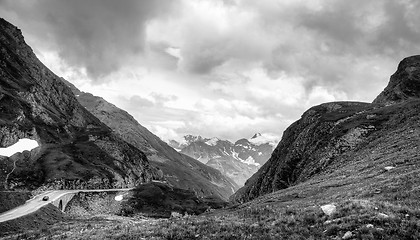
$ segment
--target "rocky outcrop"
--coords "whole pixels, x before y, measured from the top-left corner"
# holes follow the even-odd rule
[[[14,155],[9,158],[2,158],[0,165],[0,182],[5,180],[4,174],[13,171],[5,185],[9,188],[106,188],[134,186],[139,183],[146,182],[159,177],[158,171],[150,166],[144,153],[113,134],[111,129],[90,113],[79,103],[70,89],[53,73],[38,60],[32,50],[25,42],[20,30],[3,19],[0,20],[0,147],[6,147],[15,143],[22,138],[29,138],[37,141],[40,146],[32,151]],[[13,170],[15,164],[17,169]]]
[[[152,166],[160,169],[166,180],[173,186],[194,191],[199,196],[210,196],[214,195],[226,200],[239,188],[231,179],[227,178],[218,171],[198,161],[178,152],[171,147],[136,121],[130,114],[101,98],[88,93],[82,92],[70,83],[62,79],[68,85],[69,85],[79,101],[85,108],[113,130],[113,132],[123,139],[137,148],[145,152]]]
[[[313,107],[304,113],[300,119],[287,128],[281,141],[266,164],[259,169],[231,199],[238,202],[245,202],[266,194],[303,183],[315,177],[342,170],[355,163],[356,159],[375,159],[375,161],[392,157],[399,161],[412,161],[413,153],[403,147],[420,139],[420,135],[416,132],[420,125],[419,117],[420,109],[420,88],[417,81],[420,77],[420,71],[416,70],[420,63],[420,59],[417,55],[403,60],[400,64],[396,73],[392,76],[388,87],[375,99],[374,103],[346,102],[340,102],[328,103]]]
[[[391,77],[390,81],[388,85],[384,90],[373,102],[374,103],[390,104],[402,101],[413,98],[416,99],[420,97],[420,55],[408,57],[402,60],[398,66],[397,70]]]

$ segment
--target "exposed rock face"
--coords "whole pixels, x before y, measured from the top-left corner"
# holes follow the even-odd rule
[[[256,134],[250,139],[241,139],[233,143],[227,140],[223,140],[216,138],[204,138],[200,136],[196,136],[188,135],[184,137],[185,140],[182,144],[175,141],[171,141],[172,146],[180,148],[180,152],[198,160],[207,165],[217,169],[227,176],[235,181],[239,186],[243,186],[246,180],[250,177],[268,160],[271,155],[273,148],[272,142],[267,140],[262,139],[261,134]]]
[[[38,60],[32,50],[25,42],[20,30],[1,18],[0,20],[0,147],[6,147],[15,143],[22,138],[28,138],[38,141],[40,147],[22,154],[16,154],[9,158],[2,157],[0,161],[0,182],[4,182],[6,174],[12,172],[8,182],[3,185],[9,188],[26,188],[33,189],[41,187],[46,188],[105,188],[135,186],[137,183],[150,181],[154,178],[159,178],[157,170],[150,166],[144,153],[124,141],[112,133],[110,129],[80,105],[70,89],[53,73]]]
[[[420,98],[420,55],[404,58],[400,63],[397,70],[391,77],[390,81],[388,85],[384,90],[372,103],[377,103],[390,104],[402,101],[413,98]]]
[[[302,183],[319,175],[344,169],[358,159],[387,159],[392,157],[401,162],[417,159],[413,155],[417,150],[412,151],[411,145],[419,145],[420,135],[417,130],[420,126],[420,86],[417,81],[420,77],[420,71],[416,69],[420,64],[420,58],[416,56],[402,60],[396,73],[392,76],[388,87],[375,99],[374,103],[342,102],[328,103],[313,107],[304,113],[300,119],[287,128],[281,141],[266,164],[246,182],[245,186],[239,190],[231,199],[238,202],[245,202],[272,192]],[[410,144],[410,149],[404,149]]]
[[[173,186],[180,188],[193,190],[199,196],[218,196],[226,200],[239,188],[231,179],[227,178],[218,171],[198,161],[178,152],[137,122],[130,114],[101,98],[88,93],[81,92],[73,85],[64,80],[71,88],[80,103],[95,116],[108,126],[120,137],[137,148],[145,152],[152,166],[159,168],[162,172],[166,180]]]

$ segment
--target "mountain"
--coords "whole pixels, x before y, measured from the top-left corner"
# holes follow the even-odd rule
[[[1,188],[16,189],[59,188],[110,188],[131,187],[144,182],[148,182],[154,179],[161,179],[161,172],[150,165],[144,153],[119,137],[107,126],[81,106],[71,90],[53,73],[39,61],[31,49],[25,42],[20,30],[3,19],[0,20],[0,147],[8,147],[24,138],[36,140],[39,146],[31,151],[15,154],[10,157],[0,156],[0,176]]]
[[[129,113],[104,100],[103,98],[95,96],[89,93],[82,92],[66,80],[61,79],[70,87],[80,103],[91,113],[110,128],[119,137],[144,152],[149,160],[151,165],[161,170],[166,180],[170,184],[175,187],[192,190],[199,196],[210,196],[214,195],[226,200],[239,188],[231,179],[227,178],[217,170],[206,165],[192,158],[178,152],[137,122]]]
[[[392,188],[396,191],[401,188],[413,193],[419,171],[418,164],[419,156],[418,152],[420,136],[420,56],[413,56],[403,60],[399,65],[397,71],[393,74],[387,87],[372,103],[350,102],[340,102],[326,103],[311,108],[303,114],[301,118],[286,129],[280,142],[274,151],[271,158],[259,169],[231,199],[237,202],[246,202],[266,194],[290,187],[305,189],[310,185],[314,186],[323,182],[333,182],[335,186],[348,186],[347,191],[355,194],[359,192],[382,192],[378,189]],[[350,189],[350,184],[358,188]],[[299,193],[294,193],[297,198]]]
[[[236,184],[242,186],[248,178],[257,171],[259,167],[267,161],[271,155],[275,138],[268,135],[263,135],[258,133],[249,139],[241,139],[233,143],[227,140],[222,140],[218,138],[204,138],[200,136],[186,135],[183,142],[177,142],[173,140],[169,142],[171,146],[178,149],[179,152],[185,154],[221,171],[226,176],[234,180]]]

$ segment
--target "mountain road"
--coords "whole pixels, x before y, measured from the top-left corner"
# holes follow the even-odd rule
[[[32,198],[26,201],[26,203],[20,206],[2,213],[0,213],[0,222],[3,222],[11,220],[30,214],[47,205],[59,199],[68,194],[75,194],[81,192],[112,192],[129,191],[135,188],[127,188],[123,189],[102,189],[80,190],[55,190],[47,191],[35,196]],[[43,200],[45,196],[49,198],[47,200]]]

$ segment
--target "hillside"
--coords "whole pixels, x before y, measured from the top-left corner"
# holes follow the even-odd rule
[[[12,145],[22,138],[27,138],[38,141],[39,146],[31,151],[15,154],[10,157],[0,157],[0,188],[16,189],[75,188],[109,188],[134,186],[139,183],[161,178],[159,171],[150,165],[144,153],[113,134],[112,130],[81,106],[69,88],[53,73],[40,62],[31,49],[25,42],[20,30],[3,19],[0,20],[0,147],[6,147]]]
[[[335,182],[340,185],[350,181],[362,181],[364,185],[358,185],[356,189],[350,189],[352,195],[354,191],[365,192],[371,192],[386,187],[398,188],[405,180],[411,184],[400,187],[408,191],[415,191],[415,183],[418,178],[412,178],[419,174],[417,165],[420,158],[417,150],[419,146],[420,134],[420,101],[419,97],[420,89],[420,56],[414,56],[405,59],[400,63],[396,72],[392,76],[389,84],[373,103],[345,102],[338,102],[322,104],[311,108],[302,115],[301,119],[292,124],[285,132],[281,141],[266,164],[246,182],[244,186],[231,199],[238,202],[246,202],[269,193],[306,183],[313,180]],[[392,172],[400,172],[401,174],[386,178],[387,169]],[[386,180],[387,185],[378,184]],[[369,178],[368,183],[363,180]]]
[[[184,136],[184,142],[178,142],[173,140],[169,142],[172,147],[176,148],[179,152],[201,161],[201,162],[218,170],[231,179],[234,180],[237,185],[243,186],[246,180],[254,174],[269,158],[273,150],[274,142],[259,133],[248,139],[242,138],[234,143],[227,140],[223,140],[216,138],[204,138],[200,136],[194,136],[190,135]]]
[[[199,196],[207,196],[216,195],[226,200],[239,188],[231,179],[227,178],[218,171],[192,158],[178,152],[171,147],[136,121],[130,114],[101,98],[88,93],[82,92],[66,80],[62,79],[72,90],[81,104],[102,122],[112,129],[115,134],[142,151],[146,153],[151,165],[157,167],[162,171],[165,178],[171,185],[180,188],[193,190]]]

